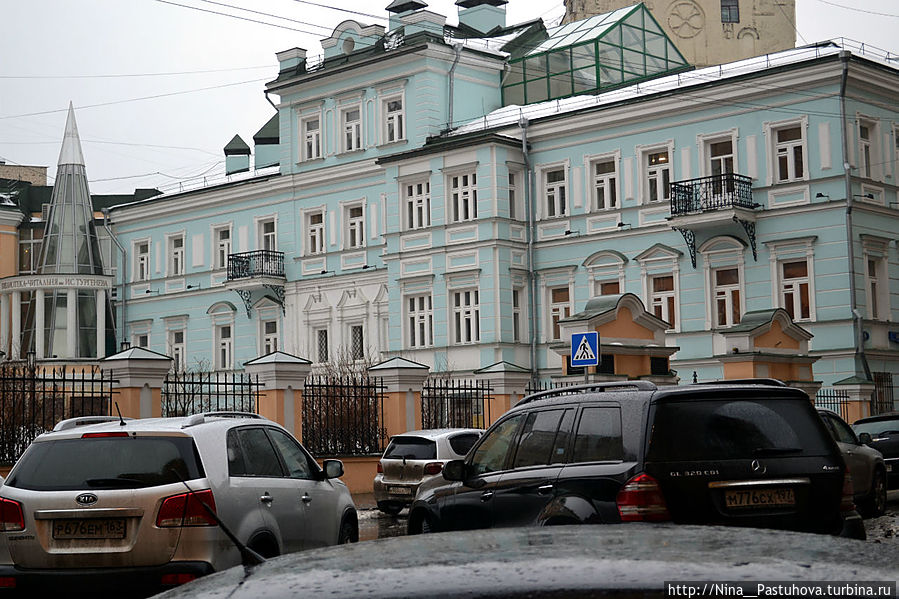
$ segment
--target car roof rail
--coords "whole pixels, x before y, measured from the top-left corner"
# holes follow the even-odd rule
[[[261,415],[252,412],[230,411],[212,411],[210,412],[205,412],[201,415],[205,417],[236,418],[241,418],[264,419]]]
[[[586,393],[597,392],[608,392],[638,390],[639,391],[655,391],[658,387],[650,381],[640,380],[628,381],[601,382],[559,387],[540,392],[527,396],[517,403],[516,406],[547,398]]]
[[[131,418],[121,418],[118,416],[83,416],[59,421],[51,431],[56,432],[73,429],[80,426],[84,426],[109,422],[120,422],[123,420],[134,420]]]
[[[786,383],[778,379],[761,377],[759,378],[751,378],[729,379],[710,381],[706,381],[691,383],[695,385],[714,385],[745,384],[753,384],[784,387],[789,387]]]

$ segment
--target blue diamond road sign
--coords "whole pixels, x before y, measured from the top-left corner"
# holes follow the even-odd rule
[[[577,333],[573,333],[571,337],[571,358],[570,363],[572,367],[596,366],[600,364],[599,341],[599,333],[594,331],[593,332]]]

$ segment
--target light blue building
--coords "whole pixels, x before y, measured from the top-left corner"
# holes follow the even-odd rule
[[[254,151],[237,136],[226,149],[230,181],[112,208],[110,221],[127,257],[117,317],[130,342],[174,356],[180,367],[231,370],[276,348],[308,358],[320,367],[400,356],[463,376],[502,360],[523,367],[544,380],[564,375],[559,320],[581,311],[590,297],[632,293],[669,326],[666,344],[679,347],[670,364],[682,377],[722,378],[722,358],[732,351],[723,334],[748,312],[783,307],[812,337],[813,377],[825,384],[871,380],[886,394],[899,367],[899,326],[894,321],[899,263],[896,245],[899,161],[899,73],[889,56],[825,43],[702,70],[691,69],[642,5],[548,30],[538,21],[508,27],[503,0],[459,0],[459,24],[452,27],[420,1],[391,3],[388,29],[345,20],[322,44],[325,56],[313,59],[302,48],[279,52],[280,74],[264,91],[279,98],[277,115],[254,137]]]

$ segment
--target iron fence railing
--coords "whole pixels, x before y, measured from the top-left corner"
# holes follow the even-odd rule
[[[163,417],[181,416],[216,411],[227,411],[257,413],[261,384],[257,378],[244,373],[201,372],[170,372],[163,383],[161,402]]]
[[[95,367],[86,366],[80,369],[46,369],[21,363],[9,362],[0,365],[0,464],[12,465],[36,437],[42,433],[51,430],[61,420],[82,416],[108,415],[113,413],[112,400],[112,374],[102,372]]]
[[[385,389],[381,379],[359,376],[334,377],[330,376],[309,376],[304,383],[302,414],[302,443],[315,457],[330,456],[356,456],[379,455],[386,447],[383,406]]]
[[[284,277],[284,252],[268,250],[257,250],[228,255],[228,270],[227,279],[231,280],[263,276]]]
[[[757,207],[752,198],[752,178],[734,173],[723,173],[725,174],[704,177],[670,183],[670,207],[672,216],[736,207],[752,209]]]
[[[815,406],[829,409],[837,413],[845,420],[849,420],[849,404],[850,398],[849,393],[835,389],[828,388],[826,389],[819,389],[815,396],[814,401]]]
[[[491,422],[490,403],[492,396],[492,388],[484,381],[455,380],[435,378],[429,378],[422,389],[421,395],[422,417],[422,427],[426,429],[433,428],[485,428]]]
[[[895,374],[887,372],[872,372],[875,388],[871,399],[870,412],[871,416],[885,413],[899,409],[895,402]]]

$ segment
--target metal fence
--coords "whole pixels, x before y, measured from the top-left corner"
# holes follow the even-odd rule
[[[670,209],[673,216],[718,209],[738,207],[751,209],[757,206],[753,203],[752,188],[752,178],[734,173],[716,175],[670,183]]]
[[[163,383],[161,400],[163,417],[182,416],[213,411],[258,412],[258,403],[261,386],[257,377],[242,373],[202,372],[170,372]]]
[[[814,401],[815,406],[829,409],[837,413],[845,420],[849,421],[849,414],[848,409],[850,397],[848,393],[831,388],[823,388],[818,390],[815,396]]]
[[[386,429],[384,425],[383,400],[385,387],[380,379],[363,376],[330,377],[325,376],[309,376],[304,384],[302,414],[302,443],[315,457],[330,456],[357,456],[378,455],[383,451],[386,441]]]
[[[0,464],[12,465],[35,438],[42,433],[50,430],[61,420],[82,416],[108,415],[112,413],[112,375],[103,373],[95,368],[87,367],[79,372],[64,368],[47,370],[33,366],[8,362],[0,365]]]
[[[490,405],[489,400],[492,396],[492,388],[484,381],[471,380],[473,381],[430,378],[425,382],[421,392],[422,428],[485,428],[491,422]]]
[[[871,416],[885,413],[899,409],[895,402],[895,375],[893,373],[885,372],[873,372],[872,375],[874,380],[875,388],[871,401],[870,412]]]

